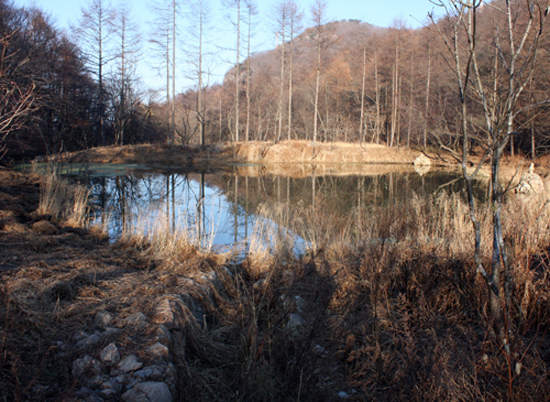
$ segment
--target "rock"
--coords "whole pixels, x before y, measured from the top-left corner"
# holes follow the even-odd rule
[[[32,230],[37,233],[45,235],[54,235],[58,233],[58,231],[56,227],[50,222],[46,220],[41,220],[37,222],[35,222],[32,226]]]
[[[120,353],[117,347],[114,343],[111,343],[101,351],[100,356],[101,360],[106,363],[108,364],[112,364],[116,363],[120,361],[121,357]]]
[[[418,175],[421,176],[425,175],[426,174],[430,171],[430,166],[428,165],[414,165],[414,168]]]
[[[81,330],[78,330],[72,337],[72,339],[76,341],[79,341],[83,339],[88,337],[89,335],[85,332]]]
[[[147,349],[147,353],[152,357],[155,359],[168,359],[169,357],[169,349],[161,343],[159,342],[158,342],[148,348]]]
[[[421,155],[417,157],[413,163],[416,172],[421,176],[429,172],[431,164],[430,160],[426,155],[422,154]]]
[[[113,328],[110,327],[106,328],[102,335],[105,337],[105,338],[115,334],[120,333],[121,330],[117,328]]]
[[[540,175],[534,172],[534,165],[535,164],[531,163],[528,173],[524,173],[521,177],[519,182],[516,188],[515,192],[521,194],[534,194],[541,193],[544,188],[544,184]]]
[[[295,302],[296,310],[301,313],[305,312],[307,309],[307,302],[301,296],[297,295],[296,297],[295,295]]]
[[[76,347],[81,348],[98,345],[97,344],[101,341],[101,339],[97,334],[93,334],[88,337],[85,338],[78,341]]]
[[[82,358],[78,359],[73,362],[73,366],[72,371],[74,377],[79,377],[86,372],[91,372],[97,374],[101,372],[101,363],[90,356],[87,355]]]
[[[300,330],[304,327],[305,323],[304,319],[299,315],[294,313],[290,314],[289,319],[286,326],[286,330],[290,332],[292,334],[298,334]]]
[[[170,341],[171,337],[169,329],[164,325],[162,324],[160,325],[159,325],[155,332],[156,337],[160,340],[163,340]]]
[[[426,155],[422,154],[416,158],[413,163],[416,166],[431,166],[431,162],[429,158]]]
[[[90,378],[86,383],[87,387],[94,389],[98,389],[105,382],[109,380],[109,376],[101,374],[99,374]]]
[[[136,356],[132,354],[120,361],[117,367],[120,372],[125,373],[132,371],[135,371],[141,368],[143,365],[142,363],[138,361],[137,356]]]
[[[139,312],[138,312],[126,317],[125,321],[127,325],[140,326],[146,325],[147,321],[146,317],[143,313]]]
[[[118,392],[114,390],[110,389],[105,389],[100,391],[100,396],[107,399],[114,399],[118,394]]]
[[[162,382],[146,382],[144,383],[140,383],[133,387],[133,388],[122,395],[122,400],[126,402],[172,402],[172,395],[167,385]]]
[[[105,382],[101,384],[100,388],[103,390],[111,390],[115,392],[116,393],[118,393],[122,391],[122,385],[115,380],[114,379],[110,379],[110,380]]]
[[[316,345],[313,350],[313,351],[316,355],[321,356],[326,355],[326,349],[320,345]]]
[[[80,390],[76,391],[74,395],[78,398],[79,401],[88,402],[102,402],[105,400],[104,399],[97,395],[91,390],[83,386]]]
[[[174,386],[176,378],[176,373],[175,366],[171,363],[169,363],[167,367],[163,376],[164,381],[173,386]]]
[[[109,327],[112,323],[112,316],[109,312],[103,311],[99,311],[96,315],[94,319],[94,323],[97,327],[101,328],[105,328]]]
[[[350,395],[344,391],[340,391],[338,394],[338,395],[341,399],[345,399],[350,397]]]
[[[141,380],[157,380],[161,379],[165,371],[162,367],[157,365],[153,365],[137,371],[134,374],[135,377]]]
[[[182,329],[192,318],[192,314],[187,306],[179,296],[175,295],[169,295],[163,297],[157,304],[154,317],[153,322],[157,324],[162,324],[171,329]]]

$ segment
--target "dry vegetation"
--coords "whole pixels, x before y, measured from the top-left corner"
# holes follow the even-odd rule
[[[239,264],[231,264],[227,257],[201,251],[184,236],[174,237],[160,227],[154,236],[127,235],[119,244],[110,244],[96,227],[86,231],[66,222],[69,212],[47,212],[39,202],[39,179],[0,170],[0,265],[0,400],[78,400],[74,394],[86,380],[72,376],[71,363],[83,353],[74,340],[79,331],[93,331],[95,313],[108,310],[117,322],[139,310],[154,322],[156,300],[181,294],[188,301],[181,315],[182,326],[172,329],[169,346],[176,369],[175,400],[209,401],[365,400],[460,401],[546,401],[550,391],[549,367],[550,290],[549,279],[550,210],[545,195],[507,199],[504,228],[513,268],[509,291],[514,302],[506,323],[511,336],[510,353],[502,349],[491,330],[486,285],[476,274],[472,254],[473,243],[467,207],[459,196],[442,194],[434,198],[418,198],[357,212],[345,219],[327,214],[321,202],[305,211],[275,209],[266,204],[262,214],[301,234],[311,244],[311,252],[296,260],[285,233],[271,233],[272,247],[252,247],[250,255]],[[113,340],[125,351],[134,351],[144,360],[143,350],[156,337],[149,326],[116,333],[84,351],[92,355]],[[47,200],[59,185],[43,184],[41,200]],[[295,313],[304,319],[294,327],[288,323]],[[72,212],[74,201],[64,205]],[[487,223],[491,214],[480,214]],[[490,244],[484,244],[487,260]]]
[[[421,152],[397,148],[393,148],[375,144],[353,144],[341,142],[317,143],[314,147],[311,141],[283,141],[278,143],[254,141],[255,142],[224,143],[212,145],[189,147],[174,145],[141,145],[102,147],[55,157],[73,163],[160,163],[179,166],[207,164],[219,165],[229,163],[360,163],[406,163],[411,164]]]

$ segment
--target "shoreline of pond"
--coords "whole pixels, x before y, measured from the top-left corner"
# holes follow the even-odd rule
[[[354,144],[339,142],[326,143],[292,140],[275,143],[254,141],[246,142],[210,144],[203,146],[191,146],[160,144],[147,144],[101,147],[70,153],[64,153],[36,158],[33,163],[53,162],[57,163],[108,164],[126,164],[163,165],[167,167],[202,172],[223,171],[240,172],[244,175],[282,175],[292,177],[304,177],[312,174],[321,175],[375,175],[395,171],[414,171],[414,160],[424,154],[432,164],[416,170],[422,175],[430,168],[451,171],[461,170],[460,163],[448,153],[439,151],[388,147],[380,144]],[[527,172],[529,165],[526,159],[517,157],[503,157],[500,174],[503,181],[516,184],[521,174]],[[548,175],[548,162],[546,157],[535,159],[535,171],[544,177]],[[486,162],[478,173],[478,178],[485,179],[490,177],[490,163]],[[474,163],[481,159],[475,154],[471,159]]]

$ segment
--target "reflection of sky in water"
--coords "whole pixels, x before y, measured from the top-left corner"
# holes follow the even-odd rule
[[[316,226],[311,222],[313,210],[331,218],[334,225],[329,225],[328,230],[334,230],[334,236],[339,236],[339,222],[344,222],[357,216],[363,216],[368,220],[369,211],[377,211],[400,202],[408,202],[415,194],[421,197],[436,194],[443,191],[449,193],[464,193],[464,187],[459,175],[447,172],[430,172],[422,176],[414,172],[393,172],[375,175],[319,176],[296,178],[273,176],[238,177],[212,174],[204,176],[204,197],[201,197],[201,174],[176,173],[171,174],[129,169],[124,176],[121,171],[111,177],[104,169],[100,174],[94,173],[89,176],[91,197],[96,215],[96,224],[103,218],[108,224],[108,231],[112,239],[119,238],[124,227],[129,228],[137,227],[139,231],[147,233],[157,226],[162,226],[178,233],[185,232],[188,239],[204,248],[227,249],[236,244],[243,250],[258,248],[262,250],[277,245],[277,239],[283,239],[284,243],[293,247],[295,255],[304,252],[308,241],[316,242],[318,234],[327,238],[330,233],[315,233]],[[485,186],[476,184],[476,198],[483,199],[486,193]],[[285,226],[289,221],[276,214],[281,211],[295,219],[291,224],[292,232]]]
[[[295,252],[301,252],[305,246],[305,242],[286,229],[278,227],[276,223],[264,217],[254,215],[244,207],[230,199],[221,189],[204,184],[204,197],[201,197],[201,182],[186,175],[174,175],[148,174],[138,177],[132,175],[112,177],[95,178],[91,187],[92,201],[96,207],[96,216],[92,224],[100,224],[103,213],[108,222],[108,233],[113,240],[120,237],[124,227],[136,227],[146,233],[158,225],[178,231],[185,231],[192,241],[206,247],[225,250],[236,245],[243,249],[248,248],[251,237],[255,236],[263,246],[273,246],[273,234],[278,232],[295,239]]]

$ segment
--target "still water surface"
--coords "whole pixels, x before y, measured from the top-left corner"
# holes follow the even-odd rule
[[[105,221],[112,239],[119,238],[124,229],[148,231],[155,225],[161,225],[170,230],[186,232],[199,245],[216,249],[225,249],[237,245],[246,247],[252,236],[263,237],[262,242],[269,243],[274,232],[282,233],[293,240],[298,251],[307,249],[308,243],[286,226],[284,221],[267,218],[266,209],[304,210],[322,203],[322,208],[331,212],[332,216],[345,216],[359,210],[369,211],[369,206],[383,206],[410,198],[415,194],[423,196],[441,192],[462,192],[464,187],[458,173],[432,171],[421,176],[413,170],[397,172],[387,168],[378,174],[356,174],[348,175],[332,174],[318,175],[314,173],[308,177],[287,177],[261,173],[261,169],[255,169],[252,175],[243,175],[242,170],[235,167],[234,171],[214,174],[194,173],[140,166],[117,167],[113,171],[113,165],[95,165],[77,173],[73,170],[68,174],[89,186],[95,222]],[[478,197],[483,198],[483,188],[479,186]],[[306,228],[308,217],[304,217]]]

